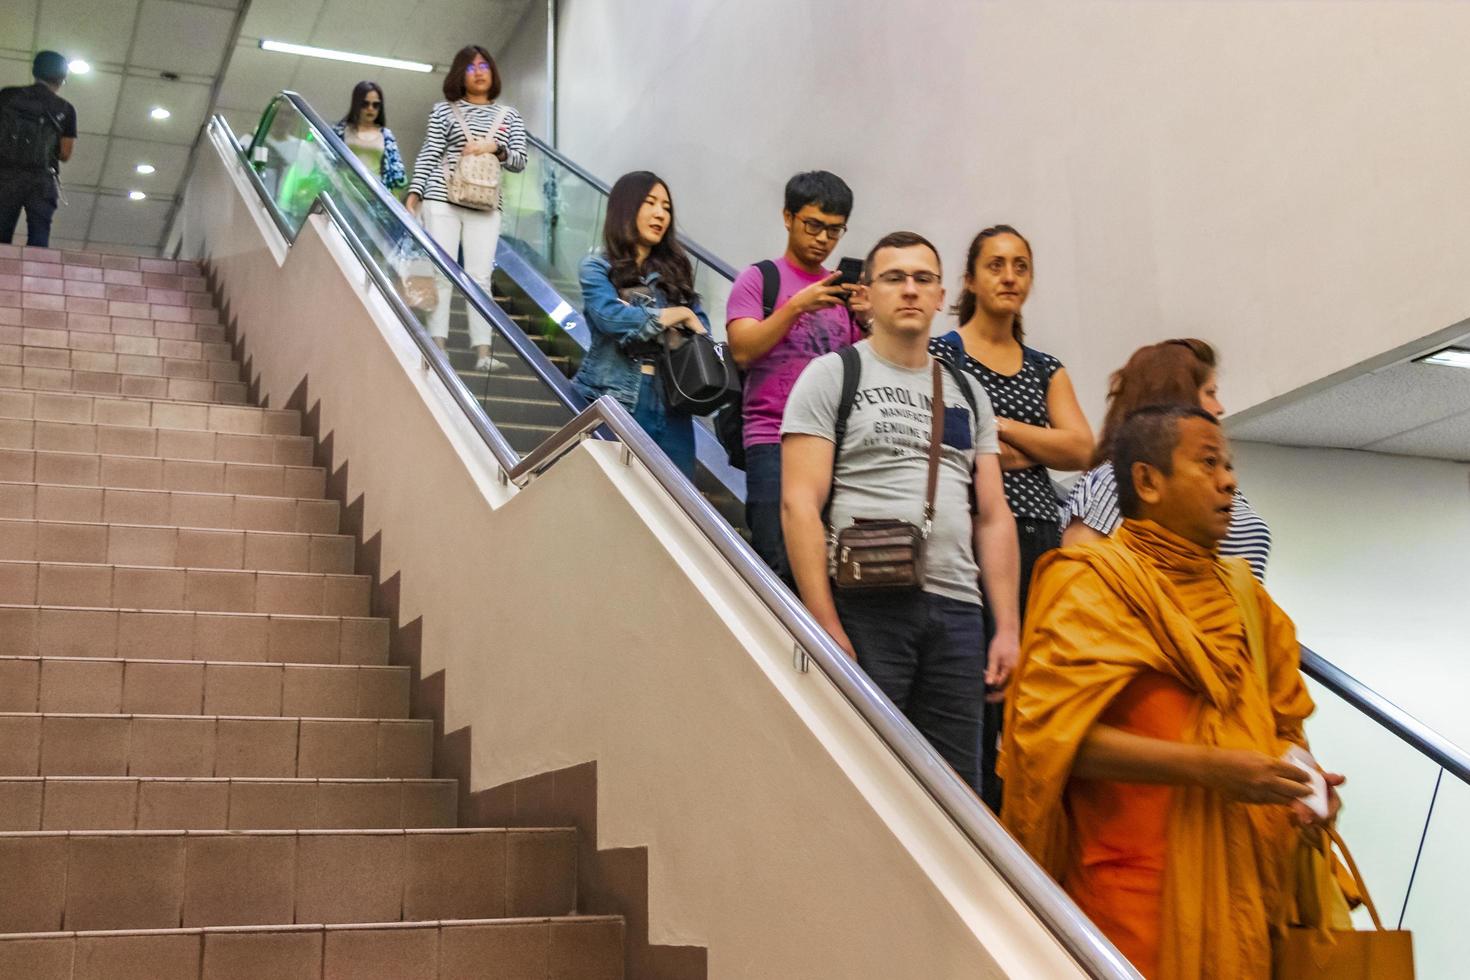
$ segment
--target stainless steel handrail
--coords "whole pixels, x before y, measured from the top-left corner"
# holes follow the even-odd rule
[[[312,208],[324,214],[339,231],[470,420],[511,482],[523,487],[586,438],[605,429],[635,457],[785,627],[808,658],[831,681],[944,812],[1086,972],[1097,980],[1139,980],[1140,974],[1084,916],[1049,875],[1016,843],[975,795],[864,672],[846,656],[739,535],[702,496],[623,407],[607,395],[596,400],[523,458],[509,446],[396,292],[391,281],[349,225],[328,192],[322,192]],[[258,195],[274,215],[277,206],[221,116],[210,121],[227,137]],[[278,214],[275,221],[289,243],[294,237]]]
[[[1319,682],[1462,782],[1470,785],[1470,754],[1441,735],[1335,664],[1303,645],[1301,649],[1301,667],[1306,674]]]
[[[609,195],[612,189],[609,185],[563,155],[538,137],[528,133],[527,138],[531,144],[558,164],[598,190],[605,195]],[[733,281],[737,275],[737,270],[712,252],[680,233],[677,237],[680,243],[688,253],[727,279]]]

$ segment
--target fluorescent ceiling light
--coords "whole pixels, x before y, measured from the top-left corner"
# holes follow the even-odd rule
[[[259,47],[264,50],[388,68],[392,68],[424,73],[434,71],[434,65],[404,60],[349,52],[272,40],[263,40],[259,41]]]
[[[153,119],[161,121],[171,117],[171,111],[163,107],[159,106],[151,109],[150,115]]]
[[[146,193],[140,190],[133,190],[129,192],[128,196],[131,200],[138,201],[144,200],[147,197]]]
[[[1417,359],[1421,363],[1470,369],[1470,349],[1455,347],[1449,347]]]
[[[68,64],[68,69],[71,74],[82,75],[88,74],[91,70],[90,63],[82,59],[73,59]]]
[[[138,174],[145,175],[150,175],[155,173],[156,169],[153,165],[146,163],[139,163],[135,169]]]

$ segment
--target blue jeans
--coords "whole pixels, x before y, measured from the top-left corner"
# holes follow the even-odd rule
[[[675,464],[693,481],[695,474],[695,449],[692,417],[686,415],[669,413],[662,384],[656,375],[642,374],[636,406],[632,416]]]
[[[50,175],[8,171],[0,175],[0,244],[11,244],[22,210],[27,214],[27,246],[47,247],[54,213],[58,206],[58,193],[55,178]]]
[[[781,517],[781,445],[772,443],[746,447],[746,499],[745,510],[746,522],[751,534],[751,543],[758,556],[789,585],[792,580],[785,548]]]
[[[971,787],[976,783],[986,655],[982,606],[924,592],[882,593],[848,593],[834,592],[838,615],[864,670],[964,780]]]

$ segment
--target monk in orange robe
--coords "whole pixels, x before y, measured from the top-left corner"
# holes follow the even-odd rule
[[[1272,930],[1284,924],[1299,825],[1317,820],[1301,799],[1311,794],[1307,772],[1281,759],[1291,743],[1307,748],[1302,724],[1314,707],[1300,674],[1295,628],[1239,559],[1221,559],[1216,551],[1228,528],[1235,487],[1227,442],[1214,417],[1190,406],[1141,409],[1122,425],[1114,454],[1124,523],[1111,539],[1052,552],[1040,560],[1032,587],[1020,660],[1008,699],[1000,772],[1007,786],[1002,822],[1149,980],[1269,980]],[[1329,806],[1335,816],[1340,776],[1328,774]]]

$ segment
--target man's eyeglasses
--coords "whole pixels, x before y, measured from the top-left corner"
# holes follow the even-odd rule
[[[813,219],[799,219],[807,235],[818,238],[824,231],[829,239],[833,241],[840,239],[847,229],[846,223],[829,224]]]
[[[889,270],[875,277],[876,282],[892,286],[903,286],[908,279],[912,278],[917,286],[926,287],[937,285],[941,282],[941,277],[938,273],[922,271],[912,273],[899,270]]]

